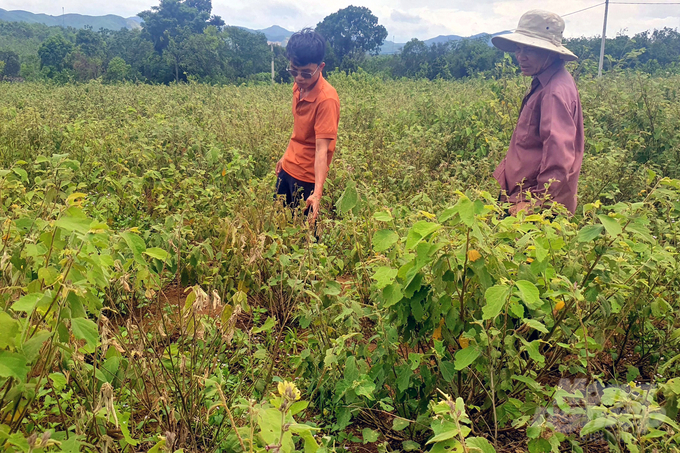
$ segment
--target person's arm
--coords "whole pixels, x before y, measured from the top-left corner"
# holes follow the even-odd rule
[[[568,177],[577,157],[576,143],[577,125],[574,116],[574,106],[572,102],[555,93],[548,93],[541,102],[540,137],[543,144],[542,160],[539,169],[536,186],[531,188],[532,196],[538,199],[540,203],[548,195],[551,201],[568,189]]]
[[[320,202],[323,194],[323,189],[329,168],[328,163],[328,150],[332,139],[316,139],[316,147],[314,167],[315,181],[314,191],[306,201],[307,208],[311,208],[310,220],[315,221],[318,216],[320,206]]]
[[[307,207],[311,209],[310,221],[314,222],[318,216],[321,198],[323,194],[323,188],[327,175],[329,167],[329,149],[333,141],[337,139],[339,116],[339,103],[333,99],[325,99],[317,108],[314,127],[316,140],[316,146],[314,167],[315,183],[314,193],[307,200]]]

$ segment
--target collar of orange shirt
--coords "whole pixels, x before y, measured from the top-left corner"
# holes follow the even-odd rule
[[[311,103],[315,102],[318,95],[321,92],[323,84],[327,83],[321,73],[317,81],[310,92],[305,95],[303,99],[300,99],[300,90],[297,84],[294,84],[294,91],[299,101],[309,102]]]

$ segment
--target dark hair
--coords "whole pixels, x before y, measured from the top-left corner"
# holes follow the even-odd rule
[[[321,64],[325,58],[326,40],[318,33],[310,28],[305,28],[293,34],[290,38],[286,46],[286,57],[296,66],[305,66],[312,63]]]

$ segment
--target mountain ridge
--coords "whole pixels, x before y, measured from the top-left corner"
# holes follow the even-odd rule
[[[113,30],[118,30],[122,28],[133,29],[140,29],[144,20],[136,16],[126,18],[116,15],[92,16],[74,13],[70,13],[58,16],[54,16],[42,13],[34,13],[23,10],[7,10],[0,8],[0,21],[12,22],[38,23],[50,26],[60,26],[77,28],[92,27],[93,31],[101,28]],[[246,27],[239,27],[252,32],[259,32],[264,34],[269,42],[285,42],[293,33],[278,25],[274,25],[267,28],[259,30],[250,29]]]
[[[435,37],[427,39],[422,42],[429,46],[436,44],[440,44],[452,41],[457,41],[469,39],[472,40],[486,38],[488,39],[488,44],[491,45],[491,38],[500,35],[511,32],[508,30],[495,33],[481,33],[465,37],[457,35],[439,35]],[[399,43],[392,41],[385,41],[380,49],[379,54],[383,55],[387,55],[399,52],[406,43]]]
[[[144,20],[136,16],[126,18],[112,14],[101,16],[92,16],[72,13],[56,16],[40,13],[34,13],[22,10],[5,10],[0,7],[0,20],[10,22],[40,23],[50,26],[63,26],[77,28],[91,27],[95,30],[103,29],[118,30],[122,28],[133,29],[140,29]],[[263,33],[268,41],[284,45],[293,33],[277,24],[263,29],[252,29],[241,26],[237,27],[255,33]],[[430,45],[466,39],[477,39],[485,36],[492,37],[505,32],[491,34],[482,33],[468,37],[464,37],[457,35],[440,35],[423,41],[426,45]],[[399,43],[392,41],[385,41],[380,49],[379,54],[391,54],[399,52],[406,43]]]
[[[5,10],[0,7],[0,20],[11,22],[39,23],[50,26],[61,26],[77,28],[83,28],[90,25],[94,30],[105,29],[117,30],[124,28],[132,29],[141,27],[141,24],[134,18],[125,18],[116,15],[92,16],[72,13],[56,16],[40,13],[34,13],[22,10]]]

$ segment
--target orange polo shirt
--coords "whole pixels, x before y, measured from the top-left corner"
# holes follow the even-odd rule
[[[295,179],[306,182],[315,183],[315,177],[314,167],[316,148],[316,139],[331,139],[328,150],[328,164],[330,165],[336,145],[340,111],[340,104],[336,90],[320,75],[319,79],[310,92],[301,101],[299,87],[294,83],[292,108],[294,119],[294,127],[292,135],[282,161],[283,170]]]

